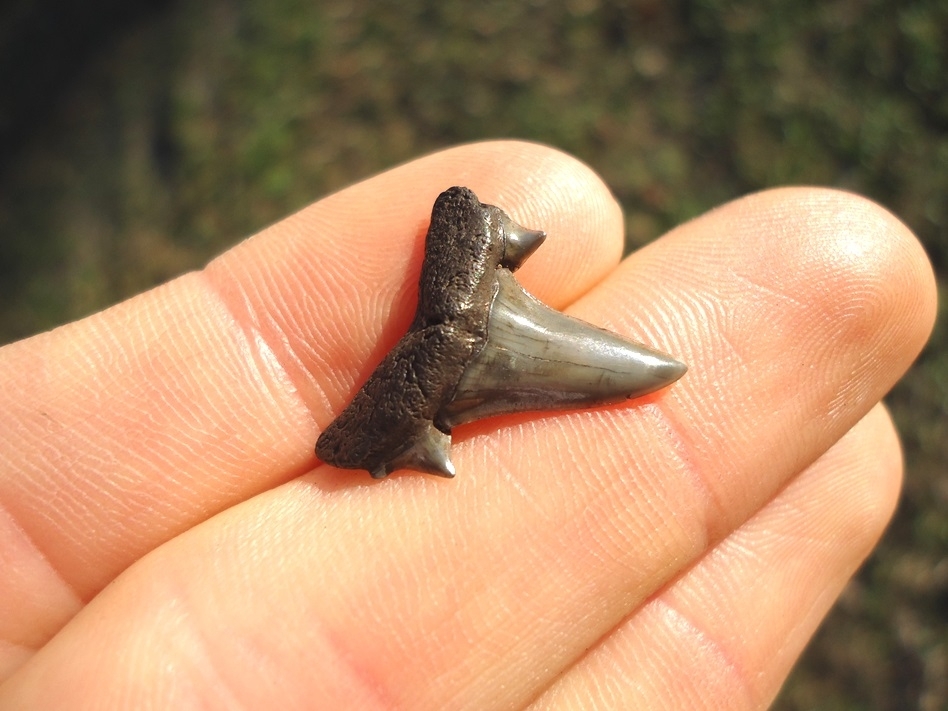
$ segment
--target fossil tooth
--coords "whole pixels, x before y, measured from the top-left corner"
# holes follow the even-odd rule
[[[450,457],[451,435],[438,430],[431,422],[428,428],[409,444],[408,448],[380,466],[371,472],[373,478],[383,478],[396,469],[406,468],[449,478],[455,477],[456,471]]]
[[[542,231],[529,230],[512,221],[505,213],[500,213],[505,234],[504,250],[501,265],[512,271],[518,269],[528,257],[533,254],[546,238],[546,233]]]
[[[486,344],[472,359],[462,375],[452,399],[442,411],[440,421],[449,428],[485,417],[524,411],[562,409],[613,403],[650,393],[680,378],[686,370],[685,365],[671,357],[625,340],[610,332],[549,308],[527,293],[507,270],[497,270],[499,289],[491,308]]]
[[[481,204],[468,188],[454,187],[441,194],[435,202],[427,237],[415,317],[406,335],[390,351],[341,414],[320,435],[315,450],[321,460],[339,467],[366,469],[377,479],[404,467],[449,478],[456,474],[450,458],[451,430],[456,425],[498,414],[600,405],[646,394],[672,383],[684,374],[686,367],[679,361],[547,307],[523,290],[511,275],[543,242],[546,233],[521,227],[495,206]]]

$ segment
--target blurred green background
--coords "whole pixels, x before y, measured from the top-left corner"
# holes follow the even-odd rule
[[[544,0],[501,2],[327,0],[323,2],[242,0],[38,2],[15,0],[0,8],[0,342],[8,342],[77,318],[199,266],[246,235],[331,191],[410,158],[451,144],[491,137],[522,137],[552,144],[581,157],[601,174],[625,207],[630,250],[686,219],[747,192],[790,183],[830,185],[866,194],[899,215],[921,238],[938,272],[943,298],[948,271],[948,1],[845,0],[802,2]],[[900,509],[879,550],[855,579],[799,664],[775,706],[779,709],[948,709],[948,335],[943,317],[919,362],[888,399],[904,438],[908,475]]]

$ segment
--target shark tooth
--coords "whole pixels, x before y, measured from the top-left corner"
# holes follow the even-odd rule
[[[525,411],[560,410],[609,404],[650,393],[682,377],[687,367],[676,359],[549,308],[523,290],[512,274],[545,240],[545,232],[523,228],[497,207],[480,203],[471,190],[457,186],[442,193],[435,202],[426,241],[416,313],[409,330],[381,362],[349,404],[321,434],[315,448],[320,459],[337,467],[368,470],[375,479],[404,468],[447,477],[456,475],[450,456],[452,427],[482,418]]]
[[[526,229],[513,221],[502,211],[500,215],[505,238],[503,255],[501,259],[501,266],[513,271],[519,268],[527,258],[533,254],[546,238],[546,232]]]
[[[616,403],[653,392],[679,379],[687,371],[684,364],[669,356],[628,341],[610,332],[551,309],[525,291],[508,270],[497,270],[499,289],[490,309],[487,343],[470,361],[459,382],[452,399],[441,411],[440,423],[449,428],[486,417],[517,412],[567,409]]]
[[[422,432],[408,444],[407,448],[390,459],[371,472],[372,477],[378,479],[383,478],[393,471],[405,468],[448,478],[453,478],[456,474],[455,468],[450,459],[451,436],[447,433],[440,431],[431,422],[426,431]]]

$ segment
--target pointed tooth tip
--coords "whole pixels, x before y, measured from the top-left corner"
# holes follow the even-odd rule
[[[371,473],[372,478],[377,479],[385,478],[389,473],[402,469],[418,471],[436,476],[450,479],[456,477],[456,470],[450,459],[441,461],[423,460],[407,461],[396,465],[390,464],[381,467]]]
[[[637,397],[660,390],[672,384],[681,378],[686,372],[688,368],[685,364],[670,356],[647,349],[639,350],[637,346],[632,346],[629,350],[630,357],[624,375],[617,375],[612,381],[617,392],[624,389],[630,398]]]
[[[521,266],[526,259],[530,257],[546,239],[546,232],[538,230],[531,230],[518,225],[507,218],[508,225],[505,234],[505,242],[504,253],[501,263],[511,270],[515,270]]]
[[[456,474],[456,470],[446,451],[442,450],[438,450],[423,460],[416,461],[416,465],[420,470],[430,474],[446,478],[454,478]]]
[[[439,476],[446,478],[454,478],[456,475],[456,470],[453,464],[450,460],[446,460],[443,464],[443,466],[437,470],[430,471],[430,473]]]
[[[659,366],[659,371],[666,384],[670,384],[675,382],[681,378],[688,370],[688,366],[682,362],[672,357],[667,357],[667,361],[661,366]]]
[[[451,435],[438,429],[430,421],[426,428],[415,435],[408,446],[396,455],[380,465],[371,473],[374,478],[382,478],[391,472],[404,469],[412,470],[452,479],[457,473],[450,459]]]

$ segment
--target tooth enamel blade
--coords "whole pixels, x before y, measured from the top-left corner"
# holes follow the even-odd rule
[[[497,272],[499,288],[491,307],[486,345],[471,361],[462,376],[452,399],[440,412],[440,422],[448,427],[490,416],[518,412],[566,409],[619,402],[655,391],[679,379],[687,369],[684,364],[669,356],[623,339],[614,334],[549,308],[524,291],[509,271],[500,268]]]

